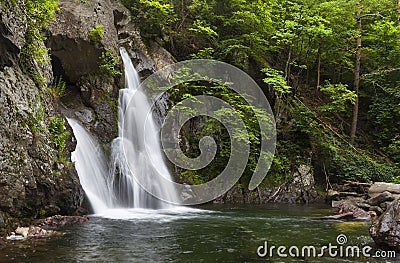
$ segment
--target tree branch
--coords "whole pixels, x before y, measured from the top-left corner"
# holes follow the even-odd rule
[[[395,71],[400,71],[400,67],[398,68],[393,68],[381,70],[378,70],[374,72],[366,74],[363,74],[361,77],[361,79],[364,79],[370,76],[379,75],[385,73],[389,73]]]

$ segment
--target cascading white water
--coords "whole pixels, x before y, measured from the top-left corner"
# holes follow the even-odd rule
[[[79,176],[80,182],[95,212],[103,211],[109,207],[111,203],[111,192],[108,187],[107,180],[108,173],[107,166],[107,162],[100,145],[95,141],[92,137],[76,120],[67,118],[67,120],[72,128],[77,142],[76,148],[71,157],[73,163],[75,163],[75,167]]]
[[[139,88],[139,78],[126,50],[121,47],[120,51],[125,71],[125,89],[121,89],[119,93],[118,122],[118,137],[112,143],[110,161],[108,167],[100,147],[85,129],[73,119],[68,119],[77,140],[77,146],[73,155],[73,159],[82,185],[96,214],[103,213],[108,209],[117,208],[149,208],[154,209],[171,207],[171,205],[153,197],[141,188],[134,178],[139,175],[150,183],[152,191],[164,193],[160,196],[169,196],[168,200],[177,200],[175,190],[172,184],[161,184],[157,178],[157,173],[170,181],[172,181],[162,155],[157,128],[152,116],[148,117],[145,113],[151,112],[150,104],[145,94]]]

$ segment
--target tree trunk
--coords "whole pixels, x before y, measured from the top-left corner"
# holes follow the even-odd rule
[[[321,66],[321,49],[319,46],[318,50],[317,59],[317,80],[316,87],[318,88],[320,86],[320,82]]]
[[[357,128],[358,117],[359,105],[359,100],[358,96],[359,94],[360,76],[360,65],[362,46],[362,24],[361,20],[362,8],[362,0],[358,0],[357,19],[357,40],[356,57],[354,75],[354,90],[357,96],[355,100],[355,103],[353,107],[353,114],[351,126],[350,137],[350,143],[353,144],[355,139]]]
[[[398,0],[398,23],[400,27],[400,0]]]
[[[290,46],[289,49],[288,57],[286,62],[285,71],[285,78],[287,82],[287,85],[290,85],[289,79],[290,75],[290,65],[292,53],[292,46]]]

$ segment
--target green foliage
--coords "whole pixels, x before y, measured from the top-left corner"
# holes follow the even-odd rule
[[[206,178],[203,177],[205,176],[200,174],[196,171],[190,170],[186,170],[180,174],[180,179],[186,181],[191,184],[194,185],[202,184],[207,182]]]
[[[70,134],[65,128],[65,120],[62,118],[55,117],[51,117],[50,120],[48,128],[49,131],[53,142],[58,150],[58,156],[60,160],[63,156],[63,153],[66,146],[66,141],[68,137]]]
[[[367,182],[374,181],[390,181],[400,170],[391,162],[389,162],[383,158],[376,155],[368,149],[363,150],[352,147],[348,142],[348,137],[337,133],[327,124],[321,121],[321,117],[316,112],[304,107],[304,104],[298,103],[292,103],[292,112],[296,121],[293,123],[292,130],[287,131],[290,135],[304,133],[301,140],[297,139],[298,143],[305,140],[311,144],[308,148],[315,149],[313,153],[319,157],[314,166],[318,170],[331,176],[331,180],[339,181],[344,180]]]
[[[357,97],[353,91],[357,29],[357,0],[280,0],[230,0],[226,1],[204,0],[173,0],[169,1],[125,0],[141,30],[141,34],[162,44],[179,60],[203,58],[221,60],[239,67],[251,75],[261,87],[271,103],[277,120],[278,138],[277,152],[266,183],[279,184],[291,179],[291,174],[299,164],[312,164],[318,179],[324,180],[327,174],[333,181],[348,180],[370,181],[375,180],[400,180],[396,175],[400,166],[400,113],[399,105],[400,31],[397,21],[397,2],[391,1],[363,0],[361,76],[358,98],[361,119],[355,145],[350,145],[348,141],[353,106]],[[175,101],[195,95],[204,94],[219,97],[235,107],[246,122],[252,151],[257,148],[260,136],[254,116],[255,109],[250,109],[237,94],[229,93],[225,87],[214,83],[192,82],[170,88],[171,100]],[[210,118],[205,121],[204,127],[192,135],[195,139],[187,139],[192,147],[186,154],[195,156],[199,153],[196,144],[201,136],[209,135],[217,138],[219,158],[212,163],[210,169],[196,172],[183,172],[185,178],[192,183],[204,182],[224,165],[229,155],[229,136],[217,120]],[[256,154],[250,158],[245,177],[251,174]],[[190,76],[191,72],[186,70],[181,76]]]
[[[291,158],[293,154],[299,151],[290,151],[297,147],[292,144],[293,148],[285,144],[289,143],[291,142],[278,142],[277,146],[278,150],[274,157],[271,167],[268,174],[263,183],[269,186],[278,186],[292,179],[292,165]],[[286,151],[281,153],[281,150]]]
[[[39,99],[35,99],[32,106],[33,108],[33,113],[29,116],[30,124],[31,131],[34,133],[44,132],[45,131],[44,128],[41,124],[44,116],[44,110]]]
[[[266,78],[262,80],[272,89],[273,89],[275,93],[279,96],[291,92],[291,87],[287,85],[287,82],[284,76],[283,77],[283,72],[275,69],[269,68],[265,68],[261,71],[265,73],[266,77]]]
[[[27,0],[25,6],[27,21],[26,43],[22,50],[23,54],[29,57],[33,57],[37,62],[42,63],[49,59],[47,50],[42,43],[46,39],[42,32],[48,25],[49,21],[54,18],[54,12],[58,7],[58,0]]]
[[[365,42],[368,44],[365,50],[370,58],[369,62],[369,66],[375,68],[379,68],[383,66],[400,66],[400,27],[393,21],[385,21],[379,20],[371,25],[371,29],[367,36],[366,35]]]
[[[199,95],[209,95],[219,98],[223,100],[233,107],[236,112],[243,121],[245,125],[246,131],[240,131],[236,130],[234,137],[230,137],[228,132],[218,119],[218,118],[228,122],[233,119],[232,112],[226,109],[219,109],[214,112],[216,118],[196,117],[183,126],[182,142],[181,146],[185,154],[192,158],[197,157],[200,152],[198,146],[199,140],[205,136],[209,136],[215,139],[218,146],[216,157],[208,166],[197,171],[185,171],[180,174],[190,183],[200,183],[210,181],[223,170],[232,154],[236,155],[243,150],[231,148],[232,140],[240,141],[250,145],[250,157],[243,175],[241,179],[242,184],[247,184],[257,164],[257,161],[260,155],[260,137],[268,135],[261,133],[255,112],[261,113],[261,110],[247,104],[244,98],[224,85],[206,81],[194,81],[192,82],[185,82],[169,89],[170,101],[177,102],[187,98]],[[178,78],[185,78],[192,73],[188,70],[182,70]],[[189,109],[194,115],[198,115],[194,108],[186,109],[180,108],[179,113]],[[272,121],[266,116],[261,120],[266,124]],[[194,131],[191,129],[197,127]]]
[[[7,10],[8,7],[11,7],[16,6],[17,3],[16,0],[0,0],[0,2],[2,5],[1,7],[2,9],[0,9],[4,11]],[[7,9],[4,9],[2,8],[6,8]]]
[[[376,76],[371,76],[367,81],[372,85],[371,93],[375,95],[372,98],[373,101],[368,111],[371,122],[371,127],[375,139],[375,143],[379,146],[382,151],[394,161],[399,164],[400,162],[400,94],[397,76],[398,72],[396,71],[389,74],[383,74]],[[393,83],[387,83],[383,86],[381,85],[383,81],[382,78],[384,79],[388,78],[393,79]]]
[[[371,159],[368,155],[364,154],[359,154],[349,150],[345,150],[339,154],[335,155],[329,168],[330,173],[339,177],[342,179],[350,181],[370,182],[373,181],[390,181],[397,176],[400,170],[395,166],[393,164],[387,163],[383,160],[377,159],[378,160]]]
[[[88,37],[90,41],[95,42],[100,42],[103,37],[105,33],[104,32],[104,26],[102,25],[96,25],[96,26],[90,29],[88,33]]]
[[[6,219],[5,217],[4,223],[1,229],[0,230],[0,235],[6,235],[8,234],[15,229],[15,225],[18,221],[17,218],[16,218],[9,216]]]
[[[169,1],[165,0],[122,0],[122,3],[131,10],[133,19],[136,23],[141,29],[142,36],[149,37],[161,36],[163,31],[170,31],[170,25],[176,21],[176,17],[172,6]]]
[[[36,219],[44,218],[46,214],[46,210],[42,208],[39,209],[38,208],[33,218]]]
[[[45,87],[45,79],[41,74],[35,70],[35,63],[43,64],[50,60],[48,53],[48,49],[45,47],[44,42],[46,38],[42,31],[48,27],[49,21],[54,18],[54,13],[58,8],[58,0],[27,0],[23,6],[19,6],[21,13],[25,14],[27,23],[27,27],[25,37],[25,45],[21,48],[22,60],[27,66],[27,70],[30,75],[38,87]]]
[[[102,73],[109,77],[115,77],[121,75],[121,72],[116,68],[118,67],[120,62],[119,57],[115,56],[112,50],[113,49],[109,49],[104,52],[102,52],[102,54],[100,58],[101,62],[99,68]]]
[[[199,50],[197,53],[193,54],[190,55],[190,58],[195,59],[212,59],[214,58],[213,53],[214,55],[215,51],[213,48],[204,48],[206,49]]]
[[[52,87],[51,92],[58,98],[62,97],[65,91],[66,87],[66,83],[62,78],[61,76],[55,78]]]
[[[195,20],[193,23],[193,27],[189,28],[189,31],[191,31],[195,33],[203,36],[207,38],[207,39],[214,40],[218,37],[218,35],[209,25],[205,24],[205,21],[199,20]]]
[[[377,181],[391,181],[400,171],[393,163],[389,162],[383,158],[378,156],[367,150],[360,150],[356,151],[345,142],[330,134],[324,134],[325,141],[320,143],[319,150],[319,154],[321,154],[321,161],[327,170],[328,175],[335,180],[342,180],[366,182]]]
[[[330,101],[319,107],[320,112],[332,112],[336,113],[348,111],[348,103],[354,104],[355,100],[357,96],[354,92],[348,89],[346,85],[340,83],[336,84],[332,84],[328,81],[326,81],[325,85],[319,87],[320,91],[328,96]]]
[[[45,77],[41,75],[42,74],[34,69],[35,68],[30,68],[28,71],[28,72],[36,85],[41,88],[45,88],[46,85],[45,84],[46,79]]]

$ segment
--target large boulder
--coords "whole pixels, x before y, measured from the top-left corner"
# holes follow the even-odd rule
[[[398,249],[400,249],[400,198],[397,198],[379,218],[371,224],[369,231],[371,236],[374,240],[377,245],[383,247]]]
[[[104,50],[110,50],[116,55],[118,55],[118,46],[124,46],[130,54],[138,71],[143,75],[150,74],[168,65],[173,63],[171,54],[161,47],[157,42],[149,40],[145,44],[141,37],[138,29],[131,20],[129,10],[122,5],[118,0],[98,0],[90,1],[86,4],[79,1],[59,0],[59,5],[60,9],[56,12],[56,19],[50,23],[48,39],[46,44],[51,50],[51,54],[54,61],[54,65],[60,73],[65,75],[68,81],[75,83],[83,76],[93,73],[98,73],[98,67],[101,62],[99,58]],[[101,26],[98,30],[102,32],[102,36],[94,40],[89,33],[98,27]]]
[[[102,144],[108,144],[116,134],[116,118],[117,104],[119,76],[109,76],[100,70],[101,63],[105,63],[102,58],[107,52],[117,59],[118,53],[118,43],[117,23],[114,18],[114,4],[109,0],[96,0],[85,3],[79,1],[59,0],[59,9],[56,13],[55,18],[49,26],[46,44],[50,50],[52,67],[55,76],[60,77],[67,82],[67,89],[62,99],[63,104],[68,109],[63,109],[63,114],[69,117],[76,118],[85,125],[87,129],[97,137]]]
[[[332,207],[337,209],[338,214],[333,216],[328,216],[324,218],[327,219],[350,219],[358,221],[367,221],[371,220],[371,214],[367,212],[361,208],[359,208],[355,202],[351,200],[341,200],[339,201],[332,201]]]
[[[395,195],[400,195],[400,184],[387,183],[383,182],[375,182],[369,189],[368,194],[370,197],[374,197],[384,192],[388,192]]]
[[[46,44],[51,50],[53,65],[58,62],[57,68],[69,82],[77,82],[81,76],[98,72],[98,68],[102,51],[109,49],[113,51],[114,55],[117,55],[117,31],[114,25],[114,20],[113,7],[109,0],[95,0],[84,3],[80,1],[59,0],[59,9],[56,13],[56,19],[51,22],[49,28],[49,36]]]
[[[315,201],[318,196],[314,188],[315,183],[313,173],[311,167],[307,165],[301,164],[293,174],[293,181],[285,183],[284,185],[275,188],[271,194],[266,196],[267,198],[263,203],[274,201],[274,202],[287,203],[309,203]]]
[[[127,49],[133,62],[136,66],[137,71],[143,76],[145,77],[154,72],[160,70],[169,65],[174,63],[174,61],[171,54],[155,41],[150,40],[146,40],[146,45],[141,37],[140,32],[134,23],[132,23],[129,17],[129,11],[116,0],[113,1],[114,13],[114,17],[118,33],[119,44]]]
[[[375,195],[366,201],[369,205],[374,206],[380,205],[382,203],[389,201],[393,201],[394,199],[393,195],[389,192],[387,191],[385,191],[379,194]]]
[[[246,203],[257,204],[274,203],[272,202],[281,203],[310,203],[316,201],[320,197],[317,193],[314,188],[315,183],[313,174],[311,169],[308,165],[301,164],[293,174],[294,179],[290,182],[287,182],[279,186],[272,187],[267,185],[258,186],[254,191],[249,191],[245,188],[239,188],[238,185],[233,186],[229,191],[222,196],[213,201],[216,203],[231,203],[237,204]]]
[[[302,164],[298,167],[298,171],[294,173],[294,179],[290,186],[289,192],[291,193],[295,192],[296,193],[297,191],[297,197],[293,200],[297,203],[308,203],[314,201],[317,196],[317,194],[314,188],[315,183],[313,174],[310,166]]]

